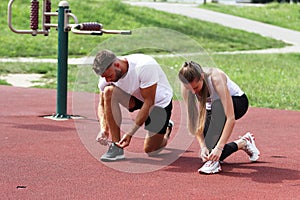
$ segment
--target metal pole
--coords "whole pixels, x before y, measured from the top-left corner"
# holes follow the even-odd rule
[[[68,30],[65,30],[65,10],[69,8],[69,5],[67,1],[62,1],[59,3],[58,16],[58,59],[57,80],[57,100],[56,117],[59,118],[68,118],[67,113],[66,115],[67,109],[67,86],[68,80],[67,82],[68,72]]]

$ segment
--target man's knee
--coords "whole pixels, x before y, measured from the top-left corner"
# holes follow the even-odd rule
[[[144,148],[144,152],[148,154],[157,150],[157,149],[152,148],[154,147],[149,146],[145,146]]]
[[[102,94],[104,98],[105,101],[110,100],[111,100],[115,87],[116,86],[106,86],[104,89],[103,93]]]
[[[166,141],[163,134],[157,134],[150,132],[149,132],[147,136],[146,140],[144,144],[144,152],[148,154],[154,153],[156,152],[166,145]]]
[[[144,152],[148,154],[157,150],[157,147],[155,147],[160,145],[156,145],[158,144],[152,140],[152,141],[145,139],[147,140],[144,144]]]
[[[150,147],[144,148],[145,153],[149,154],[147,155],[151,157],[153,156],[157,156],[161,151],[162,149],[163,151],[164,146],[161,147],[153,148]]]

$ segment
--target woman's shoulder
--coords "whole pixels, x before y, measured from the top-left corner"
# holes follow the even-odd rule
[[[213,81],[211,82],[217,82],[219,81],[224,82],[222,81],[227,80],[227,76],[225,72],[218,68],[211,68],[210,75],[209,75],[211,80]]]
[[[210,67],[203,67],[204,72],[209,76],[212,77],[225,76],[223,75],[227,76],[225,72],[218,68]]]

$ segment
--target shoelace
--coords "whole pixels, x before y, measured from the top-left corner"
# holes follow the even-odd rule
[[[107,146],[113,143],[111,140],[108,140],[108,137],[104,136],[102,136],[102,141],[101,142],[97,141],[96,142],[100,143],[102,145]]]
[[[105,146],[110,145],[114,142],[110,140],[106,140],[106,142]]]
[[[114,143],[110,141],[110,143],[111,143],[109,147],[108,152],[112,152],[113,151],[113,147],[112,143]]]
[[[207,161],[205,164],[205,167],[209,167],[214,164],[214,161],[209,161],[211,160]]]

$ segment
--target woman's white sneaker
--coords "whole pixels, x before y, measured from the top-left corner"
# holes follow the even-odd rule
[[[257,148],[255,144],[255,143],[254,139],[255,141],[254,135],[249,132],[248,132],[243,136],[240,138],[242,139],[246,142],[246,146],[243,149],[249,156],[250,161],[254,162],[257,161],[260,156],[260,152]]]
[[[208,160],[210,161],[205,162],[205,164],[199,169],[198,170],[199,173],[206,174],[213,174],[217,173],[221,171],[221,167],[219,161],[212,161]]]

